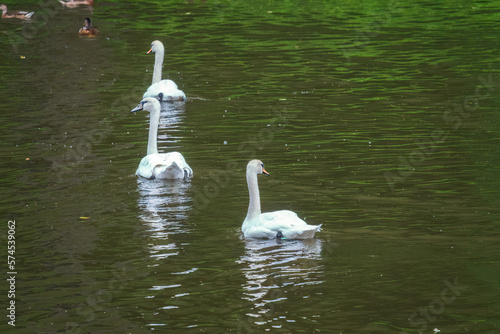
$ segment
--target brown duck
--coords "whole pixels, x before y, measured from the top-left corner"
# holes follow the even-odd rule
[[[34,13],[35,12],[19,11],[11,11],[9,12],[6,5],[5,4],[1,4],[0,6],[0,10],[2,10],[2,18],[16,18],[26,20],[31,18]]]
[[[66,7],[73,8],[80,6],[93,6],[94,2],[94,0],[64,0],[66,1],[59,0],[59,1],[62,5]]]
[[[79,34],[82,35],[86,35],[90,37],[92,37],[98,34],[98,30],[94,27],[92,25],[90,18],[85,18],[84,26],[79,30]]]

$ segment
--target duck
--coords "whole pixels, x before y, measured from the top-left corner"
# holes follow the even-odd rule
[[[274,212],[261,213],[261,208],[260,197],[257,178],[258,174],[270,175],[266,170],[262,161],[255,159],[247,163],[246,176],[249,193],[249,204],[248,211],[241,228],[245,238],[275,239],[306,239],[313,238],[316,232],[320,231],[321,225],[309,225],[303,220],[299,218],[295,212],[287,210],[274,211]]]
[[[144,110],[150,112],[150,120],[149,135],[147,151],[147,155],[142,159],[136,172],[136,175],[149,179],[182,179],[186,180],[194,175],[191,168],[186,162],[182,154],[178,152],[158,153],[157,144],[157,136],[161,106],[158,98],[148,97],[142,100],[131,112],[135,112]],[[160,93],[159,99],[163,98]]]
[[[59,0],[59,3],[66,7],[73,8],[84,5],[85,6],[93,6],[94,4],[94,0]]]
[[[28,20],[29,19],[33,16],[34,12],[20,11],[12,11],[8,12],[7,6],[5,4],[1,4],[0,6],[0,10],[2,10],[2,18],[16,18],[24,20]]]
[[[158,40],[156,40],[151,43],[151,46],[147,54],[155,53],[155,61],[152,82],[152,84],[143,95],[143,98],[152,97],[158,98],[159,94],[162,93],[163,98],[162,102],[169,101],[185,101],[186,97],[185,93],[181,90],[179,90],[177,85],[173,80],[168,79],[161,80],[162,74],[162,66],[164,59],[164,55],[165,51],[163,43]]]
[[[81,29],[80,27],[79,34],[81,35],[85,35],[89,37],[93,37],[97,35],[98,34],[98,30],[94,27],[92,26],[91,19],[87,17],[86,19],[85,17],[84,25]]]

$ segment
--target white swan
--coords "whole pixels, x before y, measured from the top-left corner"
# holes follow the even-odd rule
[[[302,239],[312,238],[316,232],[320,230],[321,225],[309,225],[297,216],[294,212],[287,210],[276,211],[267,213],[261,213],[260,198],[258,186],[257,175],[259,174],[270,175],[264,168],[264,164],[259,160],[251,160],[247,166],[246,175],[250,198],[249,202],[248,213],[242,225],[242,230],[246,238],[265,238],[269,239],[273,238]]]
[[[153,75],[152,84],[143,95],[143,98],[151,97],[158,98],[160,93],[162,93],[163,97],[162,101],[185,101],[186,97],[185,93],[181,90],[180,91],[174,81],[167,79],[161,81],[162,73],[162,65],[163,63],[165,50],[162,42],[156,40],[151,43],[151,47],[147,54],[154,52],[155,54],[155,61]]]
[[[192,177],[193,171],[187,163],[181,153],[177,152],[162,153],[158,153],[157,146],[157,135],[160,116],[160,102],[155,98],[150,97],[142,100],[137,107],[131,111],[134,112],[145,110],[150,112],[150,123],[147,155],[142,159],[136,172],[136,175],[144,177],[148,179],[182,179]],[[160,92],[160,100],[162,97]]]

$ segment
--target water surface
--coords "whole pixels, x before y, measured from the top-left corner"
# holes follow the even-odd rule
[[[499,237],[498,118],[499,90],[498,3],[476,1],[324,3],[316,2],[174,1],[168,2],[98,1],[93,11],[46,6],[46,22],[40,18],[31,22],[1,21],[0,99],[1,179],[2,249],[7,247],[7,221],[16,220],[16,328],[1,322],[2,333],[145,333],[150,331],[188,333],[432,333],[434,327],[444,333],[498,333],[500,324]],[[145,54],[154,38],[162,40],[167,50],[162,77],[173,79],[188,96],[187,103],[163,104],[159,136],[159,151],[180,150],[194,171],[194,178],[187,183],[139,180],[134,173],[147,148],[148,113],[131,114],[151,81],[154,58]],[[239,229],[247,210],[246,163],[253,158],[261,159],[272,176],[259,178],[263,211],[290,209],[312,224],[324,224],[315,239],[306,241],[244,240]],[[97,39],[82,38],[76,33],[88,15],[101,32]],[[38,2],[28,0],[22,8],[44,13]],[[9,302],[3,293],[4,311]]]

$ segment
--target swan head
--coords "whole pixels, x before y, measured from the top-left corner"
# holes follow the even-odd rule
[[[133,112],[141,111],[143,110],[151,112],[155,111],[159,111],[161,107],[159,100],[155,98],[149,97],[144,99],[133,109],[130,111]]]
[[[253,159],[255,160],[251,160],[247,165],[247,173],[263,174],[267,176],[271,175],[265,170],[264,165],[261,160]]]
[[[153,52],[158,53],[156,52],[163,51],[164,53],[164,47],[162,42],[158,40],[156,40],[151,43],[151,46],[147,54],[151,54]]]

